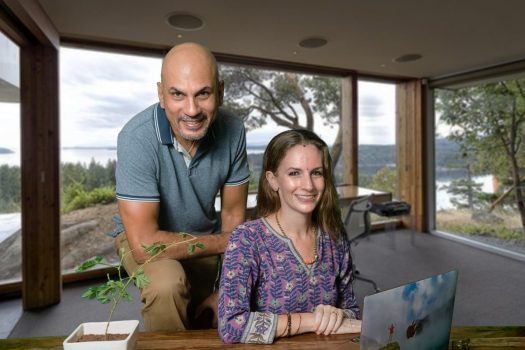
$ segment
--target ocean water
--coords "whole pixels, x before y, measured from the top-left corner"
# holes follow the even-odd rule
[[[110,160],[114,160],[117,158],[116,153],[116,149],[110,148],[70,148],[62,150],[60,155],[62,164],[68,162],[75,163],[79,162],[87,165],[93,160],[103,165],[104,165]],[[14,153],[4,154],[0,154],[0,165],[6,164],[10,166],[20,166],[20,155],[19,150],[14,150]],[[249,154],[262,153],[265,151],[259,147],[251,148],[248,145],[247,151]]]
[[[20,229],[21,225],[21,217],[20,213],[10,213],[8,214],[0,214],[0,242],[7,238],[15,232]]]

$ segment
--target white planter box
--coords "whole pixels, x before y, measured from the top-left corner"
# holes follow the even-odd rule
[[[107,322],[96,322],[82,323],[67,337],[63,343],[64,350],[131,350],[135,349],[139,322],[138,320],[127,320],[125,321],[111,321],[109,326],[108,333],[121,334],[129,334],[127,338],[123,340],[101,341],[75,342],[76,338],[85,334],[104,334]]]

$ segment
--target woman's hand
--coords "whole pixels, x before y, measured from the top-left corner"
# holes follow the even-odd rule
[[[336,332],[341,326],[343,324],[344,318],[343,310],[329,305],[320,304],[315,308],[314,315],[315,319],[314,324],[314,332],[317,334],[321,334],[328,335]]]
[[[356,319],[344,318],[342,323],[340,327],[334,332],[331,334],[339,334],[356,333],[360,333],[361,329],[362,321]]]

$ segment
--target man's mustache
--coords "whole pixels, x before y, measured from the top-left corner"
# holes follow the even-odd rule
[[[184,115],[180,117],[181,120],[185,122],[199,122],[204,120],[208,118],[207,117],[206,114],[202,113],[201,114],[194,116],[190,116]]]

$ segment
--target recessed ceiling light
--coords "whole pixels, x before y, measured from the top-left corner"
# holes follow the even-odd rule
[[[422,55],[420,54],[406,54],[397,57],[393,59],[393,62],[401,63],[410,62],[418,60],[422,58]]]
[[[299,46],[305,48],[318,48],[326,45],[328,41],[324,38],[320,37],[310,37],[304,39],[299,42]]]
[[[204,21],[197,16],[189,13],[181,12],[174,12],[169,14],[166,18],[167,22],[173,27],[178,30],[187,31],[193,31],[202,29],[204,26]]]

